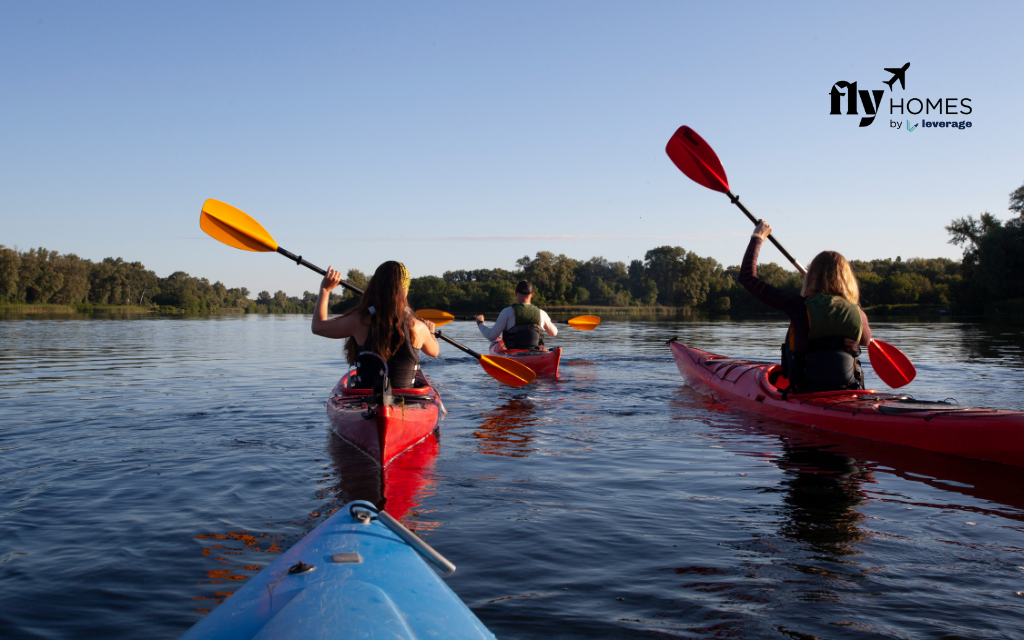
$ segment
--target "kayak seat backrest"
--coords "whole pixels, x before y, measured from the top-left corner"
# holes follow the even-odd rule
[[[415,381],[415,388],[409,389],[391,389],[392,395],[420,396],[427,396],[431,390],[429,383],[425,376],[418,369]],[[347,388],[349,383],[349,377],[355,373],[351,372],[340,380],[334,392],[346,396],[367,396],[373,393],[373,389],[363,389]]]
[[[832,398],[840,396],[858,397],[856,396],[878,394],[875,389],[857,389],[855,390],[841,390],[816,392],[799,394],[790,392],[787,396],[789,400],[798,399],[804,401],[818,397],[823,398]],[[761,378],[761,387],[770,392],[781,394],[789,385],[789,380],[781,375],[781,365],[773,365],[767,369],[765,378]],[[714,359],[708,361],[713,363]]]
[[[781,365],[772,365],[767,372],[769,383],[779,391],[785,391],[789,386],[789,380],[782,373],[782,369]]]

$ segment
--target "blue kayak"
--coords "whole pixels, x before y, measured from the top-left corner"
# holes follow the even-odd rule
[[[232,640],[297,639],[414,639],[418,638],[495,639],[493,635],[428,565],[424,557],[446,573],[454,572],[454,566],[384,511],[378,511],[370,502],[354,501],[334,514],[190,629],[181,640],[214,639]]]

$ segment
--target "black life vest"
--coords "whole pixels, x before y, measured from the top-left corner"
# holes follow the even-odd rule
[[[531,304],[516,303],[512,305],[515,316],[515,325],[502,333],[502,340],[506,349],[534,349],[544,345],[543,338],[544,333],[541,327],[541,313],[540,309]]]
[[[808,347],[796,351],[792,327],[782,348],[783,375],[790,380],[790,393],[806,393],[863,388],[863,374],[858,360],[863,324],[859,306],[849,302],[842,297],[818,294],[805,299],[809,323]]]
[[[350,379],[352,388],[371,389],[409,389],[414,388],[418,370],[420,369],[418,351],[413,347],[411,339],[411,326],[407,328],[404,342],[386,363],[378,354],[371,351],[373,330],[372,325],[362,346],[357,343],[358,353],[355,363],[356,372]]]

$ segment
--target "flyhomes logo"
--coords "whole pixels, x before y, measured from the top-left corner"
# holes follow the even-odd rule
[[[900,67],[883,69],[892,76],[881,83],[889,86],[890,95],[888,104],[890,115],[900,114],[900,121],[890,120],[890,128],[899,130],[903,128],[905,116],[931,115],[952,116],[970,115],[973,111],[970,98],[904,98],[902,92],[906,90],[906,73],[910,66],[909,62]],[[866,90],[858,88],[858,83],[841,80],[834,83],[830,92],[831,106],[830,115],[844,115],[842,107],[845,97],[846,107],[845,115],[859,116],[862,108],[864,113],[859,122],[859,127],[869,127],[883,108],[884,89],[876,89]],[[971,121],[941,120],[928,120],[922,119],[913,124],[907,119],[905,131],[912,132],[920,126],[925,129],[940,128],[963,130],[972,126]],[[895,92],[894,85],[898,82],[902,96],[898,99],[891,94]]]

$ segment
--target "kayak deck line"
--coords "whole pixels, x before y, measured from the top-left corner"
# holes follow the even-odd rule
[[[725,406],[829,431],[946,454],[1024,467],[1024,412],[963,406],[951,399],[936,401],[919,400],[908,394],[880,392],[873,389],[859,389],[800,394],[788,394],[774,384],[782,366],[775,363],[723,357],[684,345],[674,339],[669,342],[677,367],[689,386]]]

